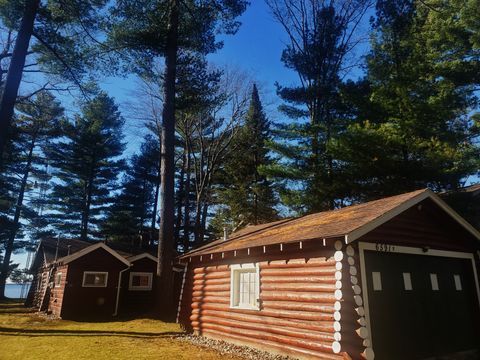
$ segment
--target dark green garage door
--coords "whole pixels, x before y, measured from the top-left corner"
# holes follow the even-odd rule
[[[377,360],[414,359],[427,359],[464,352],[478,353],[470,358],[475,359],[480,353],[480,308],[475,285],[471,259],[448,258],[444,257],[380,252],[365,250],[365,261],[369,309],[373,346]],[[462,358],[454,355],[450,359]]]

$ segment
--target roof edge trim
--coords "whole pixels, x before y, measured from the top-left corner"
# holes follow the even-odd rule
[[[62,263],[67,264],[73,261],[90,253],[91,252],[100,248],[104,249],[106,251],[126,265],[130,267],[130,262],[119,254],[114,250],[106,245],[102,242],[97,243],[99,244],[94,244],[83,249],[73,254],[67,259]],[[63,259],[59,259],[60,262]]]
[[[480,233],[437,195],[429,189],[425,189],[425,191],[417,195],[383,214],[377,218],[345,235],[346,243],[348,244],[359,239],[359,238],[395,217],[411,207],[428,198],[432,199],[436,204],[476,238],[480,241]]]
[[[152,260],[153,261],[158,262],[158,259],[152,255],[148,253],[145,252],[128,258],[128,261],[133,262],[139,260],[143,258],[147,258]]]

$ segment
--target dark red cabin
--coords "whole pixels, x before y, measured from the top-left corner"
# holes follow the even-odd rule
[[[70,255],[63,256],[65,246],[69,241],[61,240],[53,247],[56,241],[49,239],[41,242],[35,256],[33,272],[34,278],[27,300],[27,304],[60,318],[69,319],[106,319],[119,314],[130,314],[150,311],[153,299],[153,277],[156,271],[156,258],[147,253],[136,255],[113,249],[102,242],[92,243],[83,242],[86,246],[77,246],[74,252],[69,246]],[[45,261],[37,260],[43,256]],[[52,249],[56,255],[52,257]]]

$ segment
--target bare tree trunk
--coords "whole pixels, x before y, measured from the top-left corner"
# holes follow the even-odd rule
[[[202,202],[201,198],[197,195],[196,199],[195,210],[195,222],[194,227],[195,231],[194,234],[194,238],[195,246],[199,246],[202,242],[201,237],[201,221],[202,215],[201,217],[202,211]]]
[[[185,194],[184,201],[184,226],[183,241],[183,245],[185,249],[189,249],[190,243],[190,225],[191,221],[190,216],[190,194],[191,176],[190,151],[187,146],[186,163],[186,177],[184,190]]]
[[[5,298],[5,287],[6,281],[8,277],[8,273],[11,257],[13,250],[14,246],[14,242],[18,229],[25,192],[28,179],[33,158],[33,151],[35,147],[35,136],[31,142],[29,151],[25,170],[22,179],[17,200],[13,222],[13,228],[11,233],[5,246],[4,257],[0,273],[0,299]]]
[[[86,197],[84,206],[84,210],[82,216],[82,222],[80,239],[84,241],[88,241],[88,227],[90,219],[90,211],[92,200],[93,189],[94,173],[94,169],[92,164],[90,171],[88,182],[86,184]]]
[[[39,0],[25,0],[25,8],[23,16],[13,52],[0,103],[0,169],[2,168],[3,162],[3,154],[12,120],[14,109],[16,99],[22,78],[22,74],[28,52],[29,43],[33,32],[34,23],[39,5]]]
[[[153,246],[154,242],[154,233],[156,230],[157,211],[158,205],[159,195],[160,185],[160,181],[158,181],[155,186],[155,190],[154,203],[152,213],[150,229],[150,246]]]
[[[174,252],[174,176],[175,172],[174,153],[175,131],[175,90],[176,68],[178,45],[178,27],[179,17],[178,0],[171,0],[171,5],[166,43],[164,94],[164,102],[162,118],[161,169],[161,182],[160,193],[161,197],[160,208],[160,224],[158,248],[158,258],[157,273],[159,285],[157,288],[158,298],[161,313],[167,318],[173,318],[173,271],[172,267]]]
[[[204,243],[203,242],[205,237],[206,227],[206,223],[208,215],[208,213],[209,201],[204,201],[202,209],[201,219],[200,236],[200,242]]]
[[[182,226],[182,207],[184,202],[183,199],[185,195],[184,191],[185,183],[185,170],[186,148],[184,147],[182,166],[180,173],[179,180],[179,184],[177,193],[176,204],[176,218],[174,235],[175,237],[175,244],[178,246],[180,243],[180,230]]]
[[[150,246],[153,246],[154,242],[154,233],[156,229],[157,213],[158,203],[159,199],[159,195],[161,180],[160,181],[161,161],[160,155],[159,153],[158,166],[158,178],[155,185],[155,192],[153,208],[152,216],[151,220],[150,237]]]

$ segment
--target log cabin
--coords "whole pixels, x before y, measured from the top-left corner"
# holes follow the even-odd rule
[[[432,191],[425,189],[357,205],[256,226],[251,226],[182,255],[179,260],[186,265],[179,299],[177,319],[183,328],[196,334],[303,359],[377,359],[381,360],[430,359],[480,359],[480,294],[478,278],[480,247],[480,234]]]
[[[86,242],[78,240],[56,239],[49,238],[41,241],[34,256],[31,271],[34,277],[26,303],[40,311],[44,311],[53,316],[64,319],[106,319],[119,314],[133,314],[149,312],[153,303],[154,289],[153,277],[156,272],[157,262],[155,257],[146,252],[134,255],[111,247],[102,242]]]

